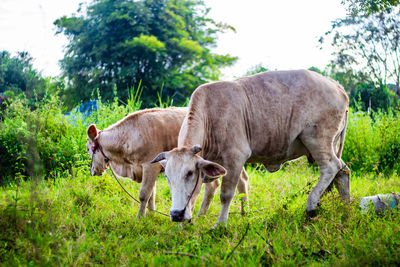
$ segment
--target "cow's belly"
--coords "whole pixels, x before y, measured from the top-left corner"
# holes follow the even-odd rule
[[[142,166],[139,164],[122,162],[124,163],[118,162],[112,162],[111,164],[113,168],[113,171],[119,176],[127,178],[131,178],[134,181],[140,183],[142,182]]]
[[[142,181],[142,166],[138,164],[132,164],[131,166],[132,180],[134,180],[136,182],[141,183]]]
[[[284,162],[296,159],[304,155],[310,155],[306,148],[297,137],[287,148],[282,151],[276,151],[276,153],[271,153],[269,150],[268,154],[261,154],[263,153],[254,154],[249,158],[247,162],[252,163],[262,163],[266,168],[270,172],[274,172],[279,170]]]

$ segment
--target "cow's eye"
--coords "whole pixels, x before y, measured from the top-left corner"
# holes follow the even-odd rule
[[[190,178],[193,174],[193,171],[188,171],[187,176],[186,174],[186,179]]]

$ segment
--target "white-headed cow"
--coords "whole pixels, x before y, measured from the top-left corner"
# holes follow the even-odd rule
[[[347,122],[348,105],[349,101],[345,91],[337,82],[311,71],[299,70],[296,71],[276,71],[266,72],[228,82],[217,82],[203,85],[196,89],[191,97],[189,109],[181,128],[178,140],[178,147],[167,152],[160,153],[152,162],[160,161],[165,167],[165,171],[171,191],[172,203],[170,213],[172,221],[187,221],[191,219],[194,204],[203,182],[208,191],[214,193],[216,179],[222,176],[221,199],[221,210],[216,223],[226,223],[230,205],[245,162],[259,162],[264,164],[269,171],[278,171],[282,163],[305,155],[315,160],[320,167],[320,176],[317,184],[308,197],[306,210],[309,215],[313,217],[322,194],[333,181],[342,199],[348,200],[350,195],[349,170],[341,158]],[[337,145],[340,137],[339,148]],[[201,156],[197,153],[201,151]]]

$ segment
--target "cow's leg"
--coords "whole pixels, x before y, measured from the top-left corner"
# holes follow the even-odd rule
[[[245,216],[246,212],[248,204],[248,175],[245,170],[244,168],[243,168],[241,173],[237,188],[239,194],[244,194],[241,199],[241,214]]]
[[[328,187],[334,178],[336,174],[340,168],[340,161],[335,157],[327,161],[320,165],[320,174],[318,182],[308,197],[306,210],[308,215],[311,217],[315,216],[315,211],[322,195]]]
[[[324,134],[329,133],[326,128],[322,134],[317,132],[313,131],[305,132],[303,136],[301,136],[301,140],[316,161],[319,166],[320,171],[320,175],[317,184],[309,195],[307,200],[307,204],[306,208],[307,214],[311,217],[315,216],[315,213],[321,197],[322,195],[331,183],[342,166],[341,161],[337,157],[332,146],[333,142],[334,136],[330,137]],[[319,136],[321,138],[316,138]]]
[[[156,188],[156,182],[155,182],[153,187],[153,191],[152,192],[149,200],[147,206],[150,210],[155,210],[155,204]]]
[[[216,191],[216,190],[220,184],[220,182],[218,179],[214,181],[209,183],[206,183],[205,186],[204,196],[201,205],[201,207],[198,213],[198,216],[204,215],[206,214],[208,210],[212,199]]]
[[[245,161],[234,160],[234,161],[227,163],[223,164],[227,171],[227,175],[222,178],[221,192],[220,196],[221,204],[221,208],[219,216],[216,223],[215,228],[219,224],[225,224],[228,219],[229,208],[232,200],[234,196],[235,192]]]
[[[340,133],[336,135],[333,142],[333,146],[335,154],[338,155],[338,144],[337,146],[340,137]],[[332,190],[334,182],[336,181],[336,176],[335,178],[330,184],[326,190],[326,192],[330,192]],[[341,163],[342,161],[342,166],[344,166],[344,164],[342,160]]]
[[[155,190],[154,190],[157,177],[161,170],[161,165],[157,164],[143,164],[142,167],[142,177],[143,177],[139,195],[140,205],[139,210],[137,216],[139,217],[145,215],[146,211],[146,207],[151,195],[154,194],[155,196]]]
[[[216,190],[220,184],[219,180],[216,180],[210,183],[206,183],[205,186],[204,197],[199,211],[198,216],[205,215],[207,212],[211,203],[211,201],[216,191]],[[244,168],[243,168],[237,187],[239,195],[240,194],[244,194],[246,195],[242,197],[241,202],[241,214],[244,215],[246,214],[246,210],[248,198],[248,176]]]
[[[341,198],[348,201],[350,200],[350,170],[341,159],[341,163],[342,167],[341,168],[336,175],[334,180],[333,181],[338,191]]]

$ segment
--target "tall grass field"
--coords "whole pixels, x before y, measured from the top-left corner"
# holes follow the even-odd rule
[[[220,208],[219,193],[215,196],[207,215],[194,218],[192,224],[171,222],[169,218],[154,212],[147,212],[147,217],[135,218],[139,207],[119,186],[109,170],[102,177],[91,177],[90,172],[90,159],[85,150],[87,125],[94,122],[101,130],[140,107],[136,100],[125,105],[117,102],[105,104],[98,100],[98,110],[86,115],[76,111],[66,116],[61,103],[55,97],[49,97],[33,109],[21,100],[13,100],[0,122],[0,177],[1,181],[0,202],[0,266],[74,266],[97,265],[116,266],[265,266],[273,265],[296,266],[300,265],[323,266],[398,266],[400,262],[400,209],[377,216],[373,212],[361,213],[359,206],[360,198],[381,193],[400,192],[400,184],[398,156],[400,149],[400,121],[398,111],[368,114],[351,110],[343,158],[352,170],[350,203],[341,202],[336,189],[324,194],[316,218],[310,219],[306,218],[305,209],[307,196],[317,181],[319,172],[317,167],[309,164],[305,158],[286,164],[283,169],[275,173],[269,173],[260,165],[247,165],[246,169],[249,175],[249,208],[246,216],[240,216],[240,196],[236,195],[231,206],[228,224],[212,230]],[[157,184],[156,206],[158,211],[168,213],[171,204],[169,188],[164,176],[160,175]],[[140,184],[124,178],[121,183],[134,197],[139,195]],[[196,203],[195,212],[200,208],[201,196]]]

